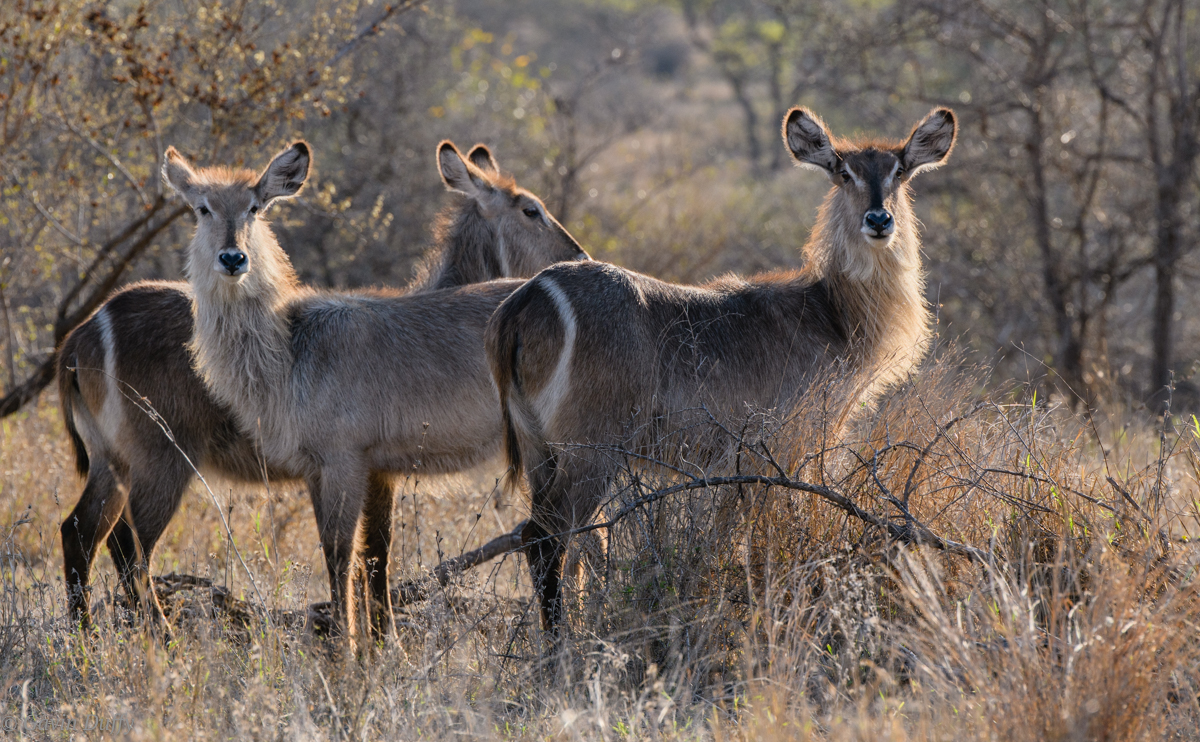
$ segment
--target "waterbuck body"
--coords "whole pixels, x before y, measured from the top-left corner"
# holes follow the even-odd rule
[[[953,145],[957,126],[950,110],[934,110],[904,142],[850,142],[833,139],[818,118],[798,107],[784,121],[784,140],[799,163],[824,171],[833,182],[806,246],[804,269],[743,278],[725,277],[701,286],[676,285],[601,263],[552,266],[540,273],[501,305],[488,326],[487,350],[504,409],[510,476],[526,475],[531,498],[531,521],[524,534],[534,585],[540,596],[544,626],[555,631],[560,623],[560,579],[565,541],[556,535],[590,522],[616,469],[611,447],[645,451],[670,431],[674,442],[688,442],[693,458],[704,443],[693,430],[698,416],[723,422],[745,417],[747,409],[788,410],[821,374],[857,375],[858,399],[869,399],[910,373],[925,352],[929,333],[917,223],[911,208],[908,180],[918,171],[943,163]]]
[[[392,488],[375,484],[418,467],[428,473],[452,472],[479,463],[497,451],[502,427],[498,396],[483,353],[483,332],[490,314],[523,280],[502,280],[410,294],[385,291],[331,292],[302,287],[268,226],[256,214],[275,200],[296,194],[306,179],[310,158],[309,146],[299,141],[275,157],[261,175],[217,169],[194,170],[173,148],[167,151],[163,176],[199,214],[196,233],[188,247],[185,271],[193,290],[194,337],[190,347],[196,370],[215,400],[229,409],[243,433],[253,438],[266,461],[303,477],[309,489],[328,570],[336,625],[353,640],[355,614],[351,579],[358,554],[376,562],[368,580],[373,631],[387,633],[391,618],[386,559],[391,537]],[[439,154],[448,187],[470,194],[511,262],[521,241],[553,243],[570,249],[569,258],[584,259],[587,255],[536,198],[507,179],[485,172],[444,147]]]
[[[58,355],[58,382],[64,422],[72,438],[78,472],[86,478],[85,490],[61,529],[69,607],[74,620],[90,624],[87,591],[93,559],[105,538],[126,591],[136,604],[145,606],[155,620],[162,616],[149,579],[150,556],[194,475],[192,466],[234,481],[256,483],[303,479],[305,472],[286,461],[267,460],[252,436],[243,432],[230,408],[213,397],[193,368],[188,347],[194,332],[192,289],[187,282],[141,282],[116,293],[65,339]],[[468,167],[451,143],[439,145],[438,161],[448,188],[466,194],[441,211],[435,227],[436,244],[407,292],[416,294],[504,277],[528,277],[551,263],[587,257],[573,240],[511,218],[511,209],[497,208],[494,193],[517,194],[520,190],[500,174],[487,148],[478,145],[467,155],[474,167]],[[387,476],[370,477],[367,501],[391,503],[391,484]],[[386,546],[380,536],[369,558],[376,559],[376,572],[387,564],[377,552]],[[172,441],[146,408],[151,407],[176,440]]]

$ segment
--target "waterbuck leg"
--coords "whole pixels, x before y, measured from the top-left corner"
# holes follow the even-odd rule
[[[392,538],[393,483],[391,475],[381,472],[373,472],[369,475],[367,497],[363,514],[363,528],[364,534],[363,555],[367,581],[368,613],[370,617],[372,636],[378,640],[391,636],[394,623],[389,582],[389,557]]]
[[[368,487],[368,474],[365,468],[352,467],[340,468],[322,467],[319,475],[309,478],[309,490],[329,576],[334,627],[333,633],[346,636],[352,651],[354,649],[355,621],[353,582],[355,553],[359,520]]]
[[[579,456],[555,458],[549,455],[546,460],[529,471],[530,486],[533,491],[530,522],[523,534],[535,590],[540,596],[544,629],[551,633],[555,641],[561,636],[563,615],[562,577],[569,536],[550,536],[582,526],[593,519],[608,481],[603,464]]]
[[[136,529],[131,525],[127,499],[126,506],[121,517],[114,526],[107,539],[107,545],[121,585],[131,605],[140,611],[145,591],[141,583],[137,582],[137,574],[144,556]]]
[[[550,537],[550,532],[531,519],[522,531],[521,540],[525,545],[534,591],[539,596],[543,629],[557,639],[560,631],[562,603],[561,596],[561,578],[562,564],[565,551],[561,537]]]
[[[154,589],[150,574],[150,561],[158,540],[177,511],[183,495],[191,479],[191,472],[180,456],[179,461],[161,462],[154,470],[134,479],[130,487],[126,518],[114,528],[108,544],[116,562],[118,550],[125,558],[117,564],[129,598],[142,610],[154,625],[166,626],[165,617]]]
[[[108,535],[122,515],[126,500],[126,492],[117,482],[110,466],[103,460],[92,458],[85,487],[77,504],[60,528],[63,550],[64,576],[66,584],[69,612],[73,620],[86,629],[91,627],[91,616],[88,601],[91,567],[100,544]]]

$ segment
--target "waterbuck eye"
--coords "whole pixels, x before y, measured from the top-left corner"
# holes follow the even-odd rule
[[[852,178],[848,171],[842,171],[841,174],[843,183],[849,183]]]
[[[259,209],[258,204],[254,204],[249,207],[249,214],[254,215],[258,213]]]
[[[198,215],[203,216],[209,216],[211,213],[209,209],[206,206],[202,205],[197,208]]]
[[[537,218],[540,214],[539,210],[535,207],[530,206],[523,208],[523,214],[532,219]]]

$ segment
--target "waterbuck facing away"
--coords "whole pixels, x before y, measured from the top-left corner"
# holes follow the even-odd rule
[[[785,410],[799,399],[816,376],[836,370],[869,379],[859,387],[868,399],[911,372],[927,347],[929,313],[924,300],[917,222],[912,212],[908,182],[918,172],[944,163],[956,139],[956,122],[951,110],[937,109],[916,126],[906,142],[851,142],[832,138],[823,123],[809,111],[795,107],[784,120],[783,138],[799,164],[824,171],[833,182],[804,251],[806,261],[803,270],[744,278],[724,277],[699,287],[675,285],[601,263],[551,266],[502,303],[488,326],[486,342],[505,417],[510,476],[519,477],[523,466],[531,496],[531,520],[523,535],[546,629],[557,630],[561,619],[560,580],[565,542],[555,535],[590,522],[615,471],[614,456],[601,446],[644,450],[653,444],[652,431],[680,421],[680,412],[700,408],[726,419],[745,416],[746,407]]]
[[[65,425],[72,437],[78,472],[88,478],[80,500],[61,528],[69,608],[74,620],[90,625],[87,595],[92,561],[105,538],[128,596],[158,621],[162,615],[148,576],[152,550],[177,509],[194,472],[188,462],[230,480],[254,483],[300,478],[306,473],[284,461],[264,461],[252,438],[243,433],[230,409],[213,398],[192,368],[187,346],[193,337],[192,292],[187,282],[141,283],[118,292],[65,339],[58,357],[58,383]],[[500,173],[488,149],[478,144],[464,160],[451,142],[438,147],[438,164],[447,188],[466,195],[444,208],[435,225],[436,246],[425,261],[419,277],[407,290],[413,294],[499,278],[530,276],[556,261],[587,259],[577,242],[545,215],[541,203]],[[208,234],[219,224],[244,228],[251,219],[196,202],[197,217]],[[378,523],[367,549],[381,585],[386,581],[387,521]],[[367,502],[391,503],[391,480],[377,473],[369,478]],[[221,182],[259,184],[255,174],[216,171],[210,177],[209,187]],[[175,438],[177,449],[156,422],[134,401],[144,395]]]

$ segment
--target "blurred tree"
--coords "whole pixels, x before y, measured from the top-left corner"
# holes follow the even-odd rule
[[[1200,10],[1182,0],[1148,0],[1127,10],[1123,22],[1135,31],[1143,50],[1134,60],[1135,71],[1099,88],[1105,99],[1124,110],[1137,122],[1144,141],[1154,185],[1154,249],[1155,297],[1152,318],[1152,362],[1149,390],[1164,403],[1169,397],[1164,392],[1171,385],[1178,272],[1181,259],[1197,246],[1196,217],[1196,169],[1200,148],[1200,51],[1187,39],[1200,39]]]

